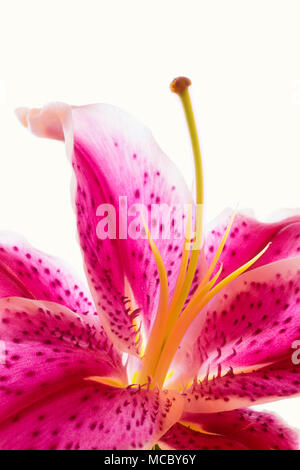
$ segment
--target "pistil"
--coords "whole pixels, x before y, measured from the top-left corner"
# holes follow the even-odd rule
[[[149,230],[144,221],[144,227],[146,231],[151,249],[156,262],[160,280],[160,296],[158,308],[156,315],[155,321],[152,328],[150,336],[148,340],[143,359],[143,368],[137,376],[139,385],[148,382],[148,377],[152,378],[154,376],[155,368],[158,362],[164,339],[164,335],[167,325],[167,316],[166,314],[168,310],[169,296],[168,282],[166,270],[162,258],[156,245],[152,238]]]
[[[171,91],[179,95],[184,110],[192,146],[194,159],[196,191],[195,219],[194,226],[194,237],[191,254],[184,245],[182,258],[187,258],[190,253],[190,259],[184,276],[180,270],[178,275],[184,277],[179,289],[175,288],[173,297],[168,314],[168,329],[166,333],[169,334],[170,330],[176,321],[183,307],[191,287],[196,271],[198,263],[202,241],[203,223],[203,214],[204,192],[203,175],[202,160],[199,140],[194,113],[188,88],[191,84],[191,80],[185,77],[178,77],[172,81],[170,87]]]
[[[139,384],[144,382],[149,378],[153,378],[160,354],[167,338],[179,314],[183,307],[194,278],[197,267],[200,251],[202,236],[202,210],[204,197],[203,184],[203,175],[201,153],[196,124],[188,88],[191,84],[190,79],[183,77],[179,77],[172,81],[170,87],[172,92],[178,94],[181,100],[185,114],[192,144],[194,159],[196,190],[196,210],[194,228],[195,235],[191,254],[189,248],[186,247],[186,242],[190,240],[190,236],[192,223],[192,211],[193,207],[191,198],[186,230],[184,247],[173,298],[168,306],[165,308],[166,289],[162,281],[160,284],[160,299],[155,321],[147,345],[143,361],[143,367],[138,376]],[[149,242],[156,261],[160,277],[160,281],[165,280],[165,269],[162,258],[155,255],[157,249],[147,228]]]

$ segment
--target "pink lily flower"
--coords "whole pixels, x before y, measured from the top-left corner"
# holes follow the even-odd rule
[[[298,449],[298,434],[272,415],[251,410],[248,406],[296,396],[300,394],[300,367],[293,362],[294,344],[300,337],[300,216],[290,217],[275,223],[261,223],[248,216],[224,212],[211,230],[202,235],[202,216],[190,211],[185,219],[185,236],[179,240],[174,232],[167,238],[153,239],[146,221],[141,232],[147,236],[138,238],[122,237],[100,239],[97,233],[99,205],[110,203],[115,207],[118,221],[120,216],[119,197],[126,196],[128,205],[144,203],[150,213],[152,203],[183,206],[190,204],[191,194],[179,172],[158,146],[149,131],[125,113],[109,105],[71,106],[55,102],[41,109],[20,109],[17,114],[22,123],[38,136],[64,141],[76,178],[75,204],[79,239],[90,291],[59,261],[34,249],[23,240],[1,238],[0,245],[0,337],[3,350],[0,372],[0,449],[151,449],[156,443],[163,449]],[[181,98],[188,122],[195,158],[196,203],[202,208],[203,198],[201,155],[188,90],[189,81],[181,78],[173,82],[172,88]],[[186,239],[198,240],[200,244],[187,248]]]

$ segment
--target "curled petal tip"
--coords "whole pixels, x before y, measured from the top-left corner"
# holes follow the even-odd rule
[[[51,103],[41,108],[33,108],[31,109],[22,107],[15,110],[16,115],[21,123],[34,134],[40,137],[44,137],[64,141],[64,133],[70,122],[70,106],[66,105],[63,103]]]
[[[27,115],[28,109],[24,107],[20,107],[15,110],[15,113],[17,117],[21,123],[24,127],[28,127],[28,122]]]

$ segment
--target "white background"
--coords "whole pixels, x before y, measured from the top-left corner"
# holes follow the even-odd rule
[[[54,99],[75,104],[107,102],[126,109],[149,126],[163,149],[175,160],[187,179],[191,181],[192,167],[185,125],[177,97],[169,92],[169,81],[177,75],[188,75],[193,81],[193,99],[196,110],[205,164],[207,219],[213,218],[226,206],[252,207],[261,219],[278,209],[300,207],[299,173],[300,169],[300,1],[276,1],[124,0],[19,0],[0,0],[0,127],[1,139],[0,172],[0,229],[20,232],[38,248],[66,259],[82,272],[81,259],[75,237],[75,222],[69,198],[69,184],[71,172],[61,143],[38,140],[30,135],[17,123],[13,108],[24,105],[39,106]],[[299,398],[259,407],[278,411],[290,424],[300,427]]]

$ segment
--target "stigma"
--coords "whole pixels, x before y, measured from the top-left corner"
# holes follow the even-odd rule
[[[179,95],[187,89],[192,83],[190,79],[186,77],[181,76],[176,78],[171,82],[170,87],[171,91]]]

